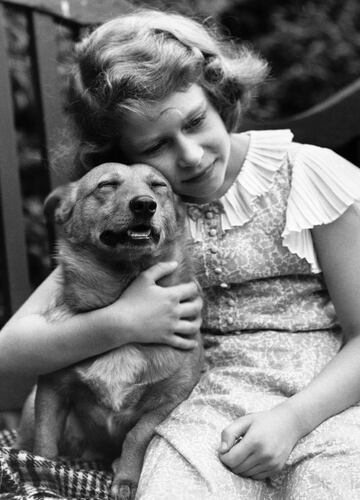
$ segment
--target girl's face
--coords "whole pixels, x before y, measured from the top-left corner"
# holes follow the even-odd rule
[[[206,202],[216,198],[217,193],[223,185],[230,154],[230,137],[219,114],[211,104],[202,88],[194,83],[187,91],[173,93],[168,97],[154,104],[149,105],[146,111],[146,115],[129,112],[126,118],[119,146],[128,163],[146,163],[158,169],[170,182],[175,192],[187,199],[194,201]]]

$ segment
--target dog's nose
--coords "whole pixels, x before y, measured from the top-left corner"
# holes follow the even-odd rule
[[[157,203],[152,197],[145,195],[139,196],[132,198],[129,205],[132,212],[137,215],[149,216],[153,216],[155,212],[157,207]]]

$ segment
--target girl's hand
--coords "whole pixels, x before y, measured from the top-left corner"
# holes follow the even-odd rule
[[[236,474],[258,480],[264,479],[280,471],[284,466],[286,461],[297,441],[301,437],[296,417],[289,408],[280,405],[268,411],[249,414],[239,418],[222,431],[222,441],[219,453],[221,462]],[[242,436],[239,442],[238,437]]]
[[[120,313],[122,327],[127,329],[127,342],[152,343],[160,343],[167,344],[179,349],[190,349],[196,347],[197,341],[193,338],[199,330],[201,323],[201,317],[202,301],[199,290],[195,282],[186,283],[170,287],[163,287],[157,284],[157,281],[175,270],[177,266],[177,262],[163,262],[153,266],[140,274],[129,286],[115,303],[108,307],[110,313],[115,334],[118,323],[117,319]]]

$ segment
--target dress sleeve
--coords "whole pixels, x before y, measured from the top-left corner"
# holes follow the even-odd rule
[[[331,150],[309,145],[294,145],[295,149],[290,154],[290,162],[292,166],[292,182],[287,207],[285,228],[282,234],[284,244],[292,252],[307,260],[311,266],[312,272],[317,273],[321,271],[315,252],[310,229],[317,225],[327,224],[335,220],[343,214],[349,206],[360,202],[360,169]]]

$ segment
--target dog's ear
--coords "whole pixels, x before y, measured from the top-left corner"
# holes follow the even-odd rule
[[[44,215],[48,221],[61,225],[65,223],[70,218],[75,204],[76,198],[77,187],[76,183],[71,183],[64,185],[57,188],[49,194],[44,203]]]

